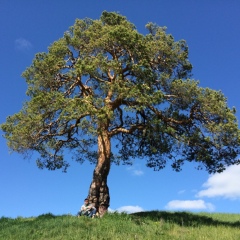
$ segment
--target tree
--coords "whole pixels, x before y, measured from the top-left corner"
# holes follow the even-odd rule
[[[107,177],[112,163],[121,164],[131,164],[134,158],[145,158],[147,166],[156,170],[163,169],[169,161],[173,169],[180,171],[184,161],[194,161],[198,163],[200,169],[205,168],[209,173],[222,172],[227,166],[239,163],[237,158],[239,153],[240,137],[235,110],[228,108],[226,99],[222,92],[200,87],[198,82],[192,79],[191,72],[192,66],[188,59],[188,47],[184,40],[174,41],[173,37],[166,33],[166,29],[149,22],[146,26],[148,32],[145,36],[138,32],[133,24],[120,14],[104,11],[99,20],[85,19],[81,20],[77,19],[75,23],[62,37],[50,46],[47,53],[38,53],[35,57],[32,64],[23,74],[28,85],[27,94],[29,98],[20,112],[7,118],[6,122],[0,126],[11,150],[24,154],[34,150],[40,154],[37,162],[38,168],[46,168],[50,170],[61,169],[65,172],[70,163],[64,158],[65,151],[70,150],[75,160],[81,162],[88,160],[96,165],[88,195],[91,201],[97,208],[101,207],[108,208],[110,201]]]

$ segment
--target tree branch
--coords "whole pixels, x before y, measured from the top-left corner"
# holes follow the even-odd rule
[[[111,137],[119,133],[122,133],[131,134],[136,130],[144,130],[146,127],[146,125],[142,124],[135,124],[137,125],[132,125],[129,129],[121,127],[118,127],[114,129],[109,132],[109,136]]]

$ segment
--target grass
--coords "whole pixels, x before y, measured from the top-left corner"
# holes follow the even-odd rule
[[[240,214],[201,213],[195,214],[187,212],[176,212],[154,211],[149,212],[142,212],[131,214],[121,213],[109,213],[100,219],[90,219],[86,217],[82,217],[78,218],[74,216],[68,215],[56,216],[50,213],[39,216],[35,218],[23,218],[19,217],[14,219],[4,217],[0,218],[0,239],[3,240],[49,240],[53,239],[60,240],[73,240],[77,239],[92,240],[141,240],[155,240],[153,239],[170,240],[180,239],[189,240],[201,239],[218,240],[240,240]]]

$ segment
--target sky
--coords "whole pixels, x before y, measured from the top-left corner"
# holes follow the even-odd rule
[[[240,0],[203,0],[199,1],[187,0],[90,0],[86,1],[78,0],[21,0],[0,0],[0,83],[0,124],[6,121],[7,116],[17,113],[27,99],[25,94],[27,86],[21,74],[31,63],[36,53],[41,52],[46,52],[49,45],[63,36],[64,32],[74,24],[76,18],[82,19],[86,17],[98,20],[103,10],[118,12],[123,15],[136,26],[139,32],[146,34],[145,26],[149,21],[167,27],[167,33],[172,34],[175,40],[185,39],[189,47],[189,59],[193,66],[193,78],[200,81],[200,86],[222,91],[227,98],[229,107],[236,106],[238,119],[240,119],[240,96],[239,92],[240,82],[239,60],[240,52]],[[146,167],[144,160],[136,160],[132,166],[112,166],[108,179],[111,198],[110,209],[116,211],[132,212],[158,210],[163,211],[219,212],[228,213],[240,213],[240,166],[231,166],[223,173],[209,175],[205,170],[197,171],[194,164],[184,164],[182,172],[176,173],[168,166],[160,171],[154,171]],[[91,183],[94,166],[87,163],[81,165],[70,160],[71,166],[66,173],[58,171],[41,170],[37,168],[34,158],[24,159],[22,155],[10,152],[0,131],[0,216],[15,218],[36,216],[47,213],[58,215],[65,214],[76,214],[88,193],[88,189]]]

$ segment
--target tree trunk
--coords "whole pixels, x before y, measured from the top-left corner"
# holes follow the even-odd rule
[[[111,144],[109,136],[107,131],[103,131],[99,134],[98,139],[98,161],[95,168],[93,175],[93,179],[91,184],[90,186],[89,193],[88,197],[90,202],[95,206],[100,217],[106,212],[109,206],[110,201],[109,190],[107,184],[107,178],[109,173],[110,167],[110,162]]]

